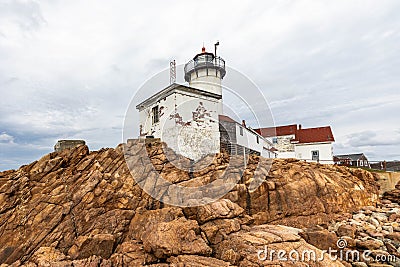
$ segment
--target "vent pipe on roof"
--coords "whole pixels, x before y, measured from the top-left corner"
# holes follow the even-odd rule
[[[246,128],[246,121],[244,120],[242,120],[242,126]]]

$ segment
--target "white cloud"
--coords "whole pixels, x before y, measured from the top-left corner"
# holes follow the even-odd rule
[[[0,143],[13,143],[14,141],[14,137],[4,132],[3,131],[0,135]]]

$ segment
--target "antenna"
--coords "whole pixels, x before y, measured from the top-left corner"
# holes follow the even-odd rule
[[[175,83],[176,81],[176,64],[175,60],[174,60],[170,62],[170,84]]]
[[[217,56],[217,46],[219,45],[219,41],[217,41],[214,45],[215,49],[215,54],[214,52],[215,59]]]

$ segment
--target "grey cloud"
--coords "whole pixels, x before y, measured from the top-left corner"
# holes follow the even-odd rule
[[[14,144],[0,143],[0,170],[34,160],[42,154],[51,151],[57,138],[84,138],[92,149],[115,145],[120,142],[124,115],[133,95],[143,82],[162,70],[167,72],[155,83],[158,87],[148,88],[143,98],[160,89],[159,84],[169,85],[168,62],[174,58],[179,65],[189,60],[199,51],[204,40],[207,50],[212,50],[215,39],[220,40],[219,54],[226,59],[228,65],[248,75],[258,86],[269,101],[277,124],[300,123],[307,127],[331,125],[336,139],[335,152],[366,152],[374,158],[399,158],[400,145],[392,135],[400,131],[399,110],[400,59],[398,47],[400,40],[400,1],[366,1],[362,3],[345,1],[319,2],[303,0],[284,2],[204,1],[202,6],[211,6],[220,14],[199,12],[198,4],[187,1],[181,3],[160,1],[154,3],[123,1],[117,5],[111,1],[17,1],[7,0],[0,3],[0,132],[12,136]],[[256,101],[257,115],[262,116],[265,108]],[[177,77],[179,82],[183,82],[183,72],[178,69]],[[137,127],[132,125],[132,136],[137,136]],[[244,112],[243,117],[252,117]]]

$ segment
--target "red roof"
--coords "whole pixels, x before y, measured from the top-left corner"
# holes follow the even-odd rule
[[[292,125],[282,126],[263,128],[257,129],[254,130],[264,137],[271,137],[280,136],[291,135],[295,135],[297,131],[297,125],[296,124]]]
[[[333,142],[335,141],[330,126],[325,126],[327,127],[310,128],[306,129],[301,129],[297,130],[296,136],[294,140],[292,140],[292,142],[297,143],[308,143],[329,142]]]

